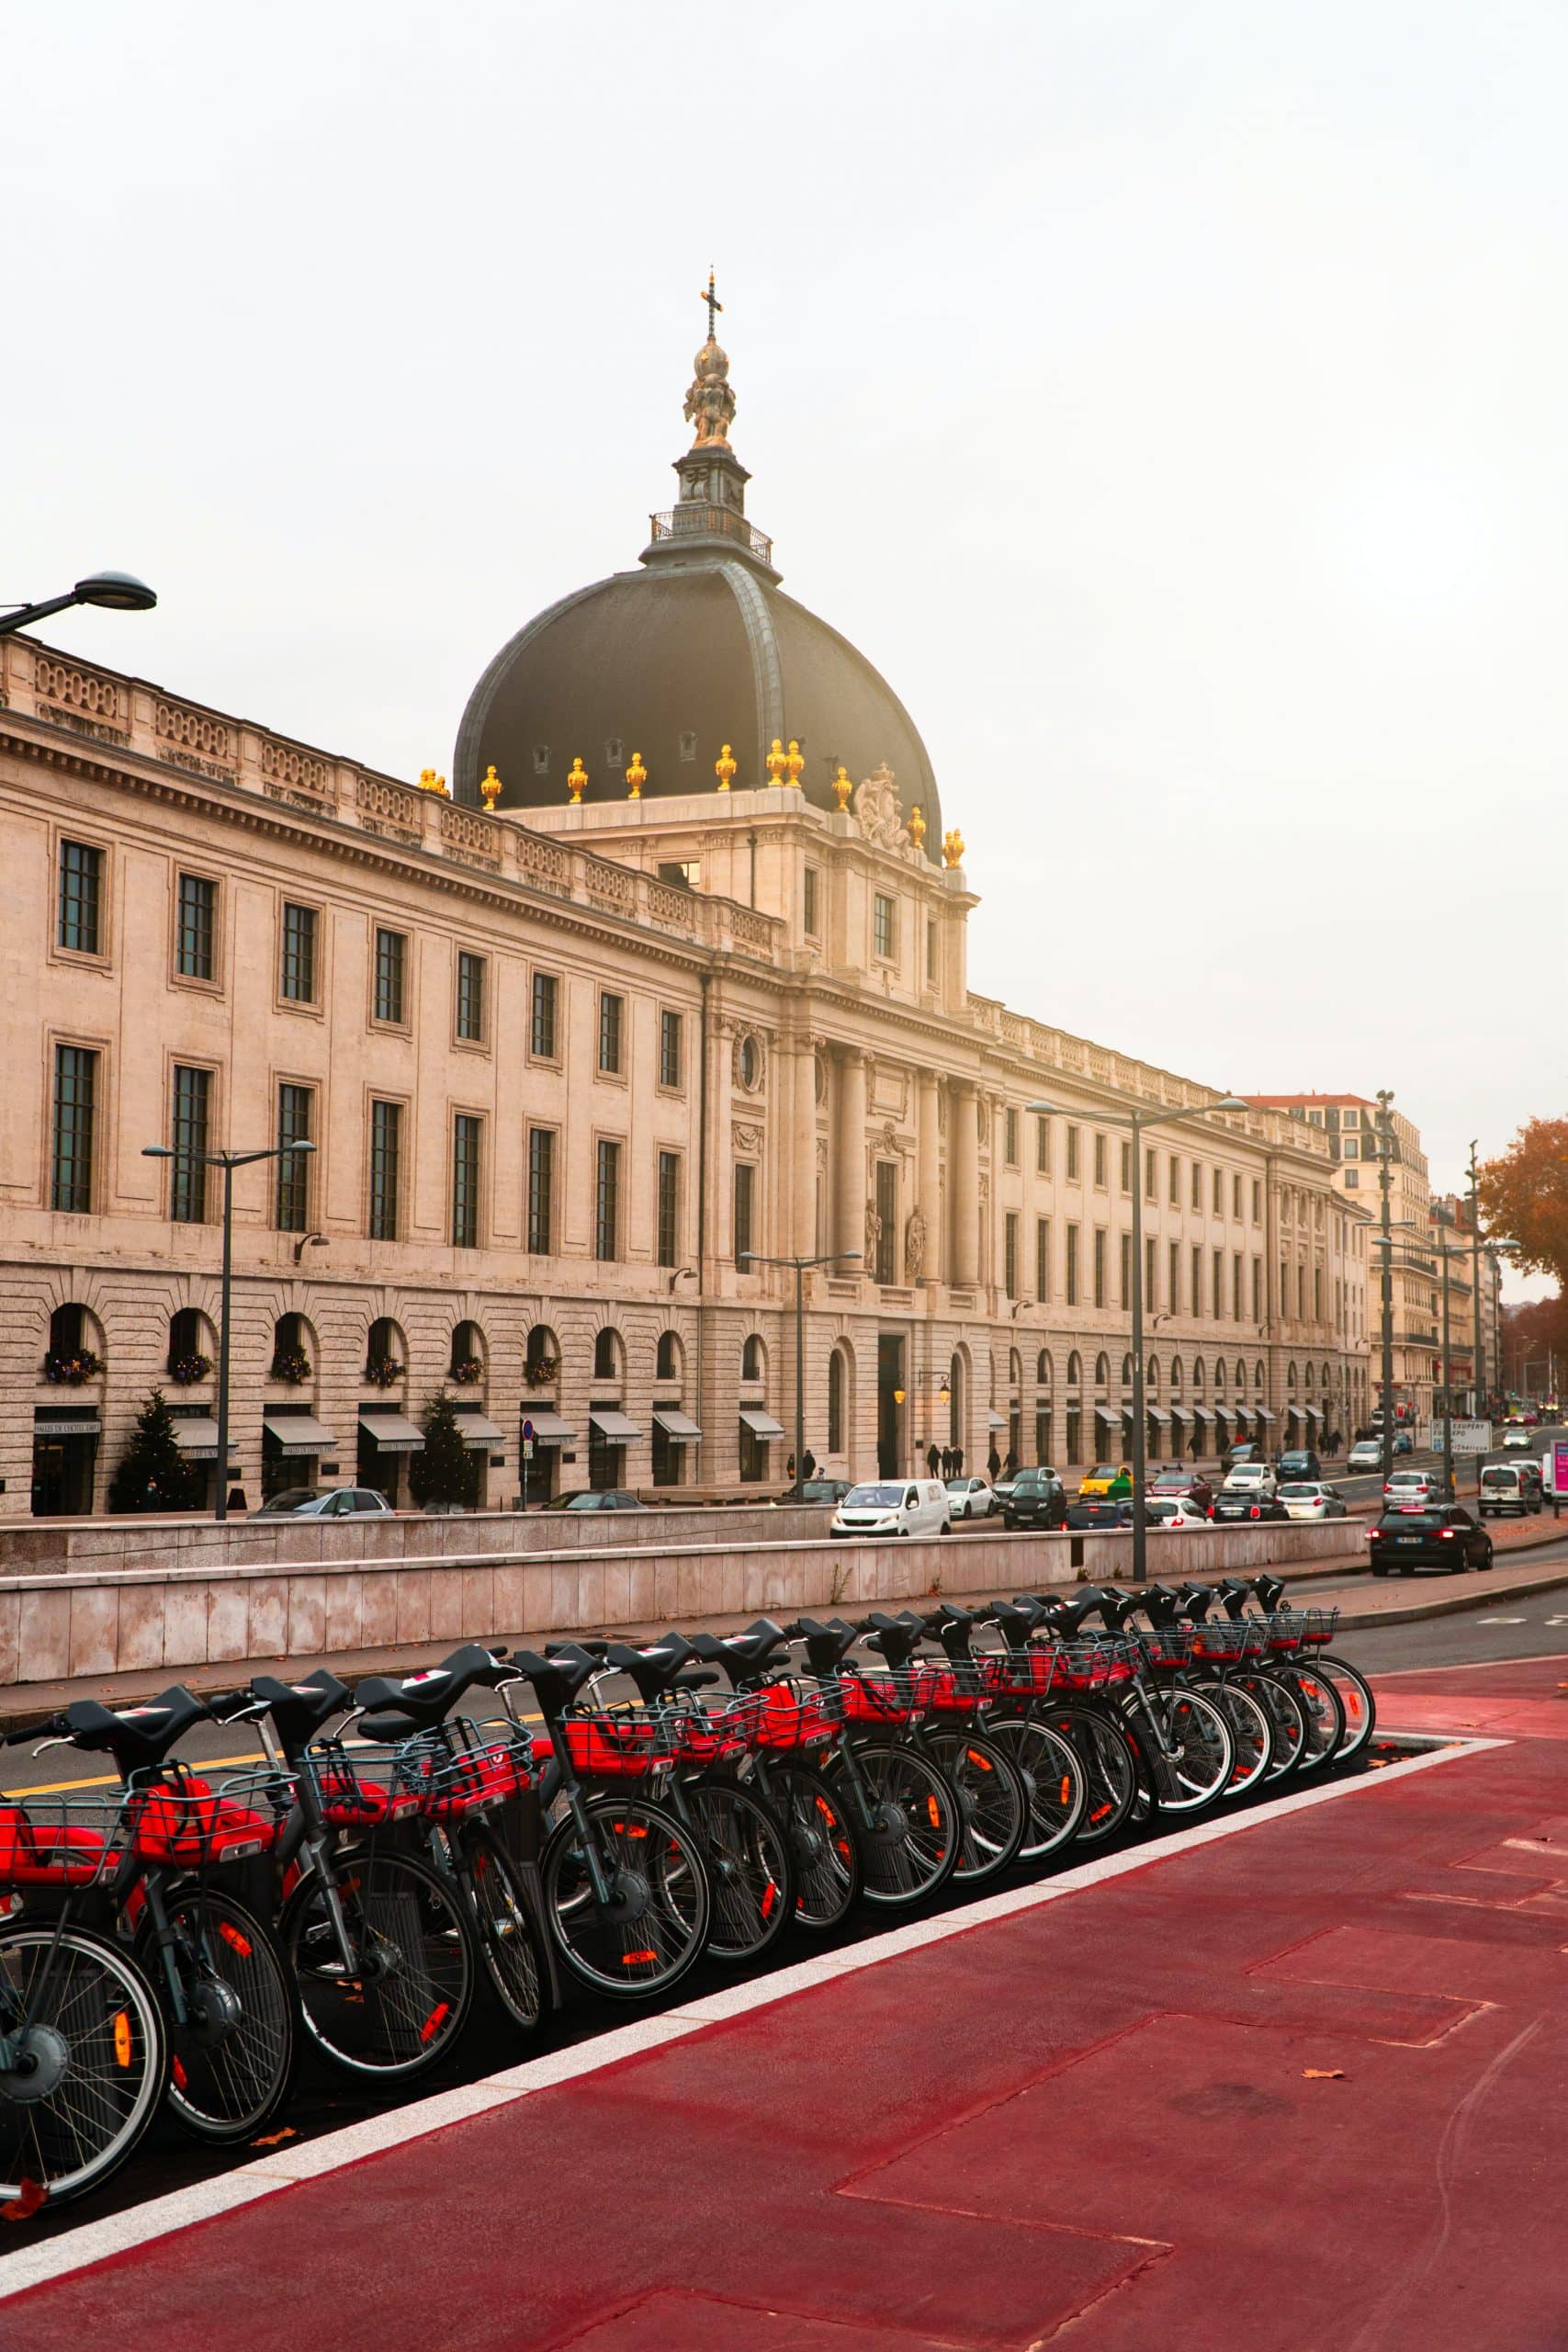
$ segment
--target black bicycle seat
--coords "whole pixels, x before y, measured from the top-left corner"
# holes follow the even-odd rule
[[[1183,1583],[1179,1590],[1184,1614],[1194,1623],[1202,1623],[1218,1595],[1213,1587],[1190,1580]]]
[[[271,1676],[254,1677],[249,1688],[256,1699],[265,1702],[287,1755],[296,1756],[317,1736],[333,1716],[347,1710],[352,1702],[348,1688],[324,1668],[319,1668],[298,1683],[285,1683]]]
[[[517,1679],[515,1667],[480,1645],[466,1644],[436,1666],[401,1678],[375,1676],[366,1678],[355,1687],[355,1704],[377,1713],[377,1724],[364,1724],[360,1727],[367,1737],[385,1739],[411,1736],[414,1732],[432,1729],[443,1721],[456,1701],[475,1685],[494,1689],[502,1682]],[[385,1728],[383,1711],[406,1722],[411,1728],[400,1732]]]
[[[826,1623],[812,1617],[802,1616],[790,1629],[790,1638],[804,1641],[811,1671],[818,1679],[830,1679],[836,1673],[840,1664],[860,1637],[858,1630],[838,1618]]]
[[[651,1645],[637,1646],[612,1642],[605,1649],[605,1663],[633,1681],[644,1704],[649,1704],[674,1686],[695,1653],[686,1636],[671,1631]]]
[[[205,1703],[183,1686],[173,1686],[147,1703],[112,1712],[95,1701],[76,1701],[66,1707],[62,1719],[73,1744],[85,1750],[109,1754],[125,1774],[159,1765],[183,1735],[209,1713]]]
[[[603,1661],[574,1644],[553,1645],[547,1658],[527,1649],[513,1652],[513,1662],[520,1676],[531,1684],[547,1722],[558,1721],[579,1692],[593,1676],[604,1670]]]
[[[790,1637],[783,1627],[763,1617],[744,1632],[724,1636],[701,1632],[690,1637],[691,1653],[722,1670],[734,1687],[759,1678],[767,1670],[778,1650],[786,1645]]]
[[[1285,1589],[1282,1580],[1272,1575],[1265,1573],[1250,1579],[1252,1589],[1264,1611],[1272,1612],[1280,1606]]]
[[[912,1623],[875,1611],[863,1623],[867,1646],[877,1651],[895,1671],[905,1669],[924,1637],[924,1628],[917,1619]]]

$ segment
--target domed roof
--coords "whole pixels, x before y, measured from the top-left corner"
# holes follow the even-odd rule
[[[676,508],[655,518],[640,570],[616,573],[565,597],[529,621],[497,654],[468,697],[452,767],[456,797],[477,804],[479,780],[492,764],[502,782],[501,808],[561,806],[574,758],[591,777],[588,800],[624,798],[626,767],[637,754],[647,771],[644,797],[715,791],[715,763],[728,744],[737,765],[735,789],[767,785],[766,756],[774,739],[796,741],[806,762],[799,782],[816,807],[836,808],[832,780],[840,763],[856,784],[886,764],[905,808],[919,806],[933,862],[942,839],[941,811],[930,758],[909,714],[878,671],[835,629],[781,591],[769,540],[744,518],[745,471],[728,444],[736,399],[728,382],[728,357],[714,339],[710,330],[685,406],[698,438],[675,466],[681,487]]]

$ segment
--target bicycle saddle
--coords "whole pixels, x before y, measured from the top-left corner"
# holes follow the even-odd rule
[[[348,1688],[324,1668],[319,1668],[299,1683],[285,1683],[271,1676],[254,1677],[249,1689],[255,1699],[265,1702],[287,1755],[297,1756],[335,1714],[347,1711],[352,1702]]]
[[[673,1689],[691,1690],[718,1681],[719,1677],[713,1669],[688,1670],[690,1659],[696,1654],[690,1640],[672,1630],[652,1644],[638,1647],[615,1642],[606,1645],[605,1663],[632,1679],[645,1706]]]
[[[1162,1583],[1151,1583],[1134,1597],[1134,1606],[1140,1606],[1155,1627],[1168,1627],[1177,1623],[1182,1613],[1181,1597],[1175,1589]]]
[[[1127,1619],[1141,1603],[1114,1586],[1102,1588],[1089,1587],[1067,1606],[1082,1610],[1083,1616],[1098,1613],[1108,1630],[1120,1633]]]
[[[857,1629],[864,1635],[868,1647],[878,1652],[896,1672],[907,1668],[924,1637],[924,1629],[918,1619],[896,1618],[883,1611],[873,1611]]]
[[[1001,1632],[1005,1644],[1010,1650],[1021,1651],[1028,1647],[1033,1632],[1043,1613],[1039,1605],[1021,1600],[1011,1603],[998,1601],[991,1603],[989,1616]]]
[[[1282,1579],[1266,1573],[1251,1578],[1252,1589],[1261,1607],[1271,1613],[1281,1606],[1285,1589]]]
[[[814,1618],[802,1616],[787,1629],[789,1638],[804,1641],[811,1671],[819,1679],[829,1680],[834,1677],[841,1661],[860,1638],[859,1630],[838,1618],[826,1623]]]
[[[1078,1637],[1089,1618],[1102,1610],[1103,1599],[1097,1588],[1088,1588],[1070,1598],[1054,1598],[1047,1600],[1033,1596],[1018,1596],[1014,1605],[1032,1608],[1037,1612],[1034,1621],[1038,1628],[1071,1639]]]
[[[526,1649],[513,1652],[513,1661],[519,1676],[530,1682],[547,1722],[556,1722],[567,1710],[575,1697],[592,1678],[604,1670],[603,1661],[574,1644],[552,1645],[548,1657]]]
[[[437,1666],[402,1678],[374,1676],[362,1679],[355,1690],[355,1703],[368,1711],[357,1728],[366,1738],[394,1742],[436,1727],[457,1700],[476,1685],[493,1689],[518,1677],[516,1668],[497,1653],[472,1643],[463,1645]]]
[[[1217,1590],[1227,1615],[1234,1621],[1246,1614],[1247,1604],[1253,1596],[1251,1585],[1246,1580],[1232,1577],[1222,1578]]]
[[[942,1601],[938,1609],[919,1621],[924,1634],[938,1640],[949,1657],[955,1662],[967,1662],[971,1656],[971,1636],[976,1619],[974,1613]]]
[[[1180,1585],[1179,1592],[1184,1613],[1193,1623],[1201,1623],[1206,1620],[1209,1610],[1219,1596],[1213,1587],[1189,1580]]]
[[[208,1705],[183,1686],[173,1686],[150,1702],[117,1712],[108,1710],[95,1701],[76,1701],[68,1705],[62,1719],[73,1745],[87,1751],[108,1753],[123,1773],[157,1766],[191,1725],[208,1717]]]
[[[767,1618],[761,1618],[743,1633],[722,1636],[704,1632],[690,1636],[690,1645],[693,1655],[719,1668],[735,1689],[761,1678],[768,1669],[777,1650],[787,1644],[789,1637],[784,1629]]]

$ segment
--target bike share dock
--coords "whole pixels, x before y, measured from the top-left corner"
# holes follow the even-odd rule
[[[1508,2352],[1568,2341],[1568,2266],[1558,2224],[1567,2199],[1568,1708],[1552,1659],[1390,1676],[1378,1686],[1386,1727],[1459,1736],[1377,1771],[1110,1857],[773,1973],[230,2172],[172,2198],[0,2251],[6,2352],[56,2352],[63,2342],[156,2340],[170,2352],[293,2352],[314,2330],[385,2352],[666,2352],[718,2337],[759,2352],[1007,2352],[1059,2339],[1089,2352],[1290,2352],[1333,2340],[1363,2352]]]

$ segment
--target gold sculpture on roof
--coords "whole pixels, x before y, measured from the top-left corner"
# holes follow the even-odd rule
[[[786,763],[788,774],[788,783],[797,786],[805,761],[797,741],[792,739],[789,743]]]
[[[953,828],[944,835],[942,844],[944,865],[950,870],[961,866],[966,845],[960,831]]]
[[[702,297],[708,308],[708,333],[706,341],[694,358],[694,379],[686,395],[683,414],[696,428],[694,447],[728,447],[728,429],[735,413],[736,397],[728,381],[728,356],[716,343],[714,316],[724,308],[716,296],[714,274],[711,266],[708,286]]]
[[[839,813],[847,813],[849,801],[853,790],[853,784],[844,765],[840,763],[832,781],[832,786],[837,797]]]
[[[487,813],[493,815],[496,802],[503,787],[493,763],[489,764],[486,775],[480,781],[479,789]]]
[[[438,775],[434,768],[426,768],[420,773],[419,789],[449,797],[446,778]]]
[[[640,753],[634,751],[630,763],[626,770],[626,777],[628,788],[627,797],[631,799],[640,799],[642,786],[648,781],[648,771],[641,760]]]
[[[571,768],[566,779],[570,795],[570,805],[576,806],[581,804],[584,791],[591,779],[584,770],[581,755],[574,755]]]
[[[738,764],[732,753],[732,747],[727,742],[722,746],[720,757],[715,763],[715,772],[718,780],[716,788],[722,792],[728,792],[738,770]]]
[[[912,805],[908,821],[908,831],[917,850],[920,849],[928,828],[919,806]]]
[[[764,763],[772,785],[778,786],[784,782],[788,764],[788,756],[784,751],[782,740],[774,737]]]

